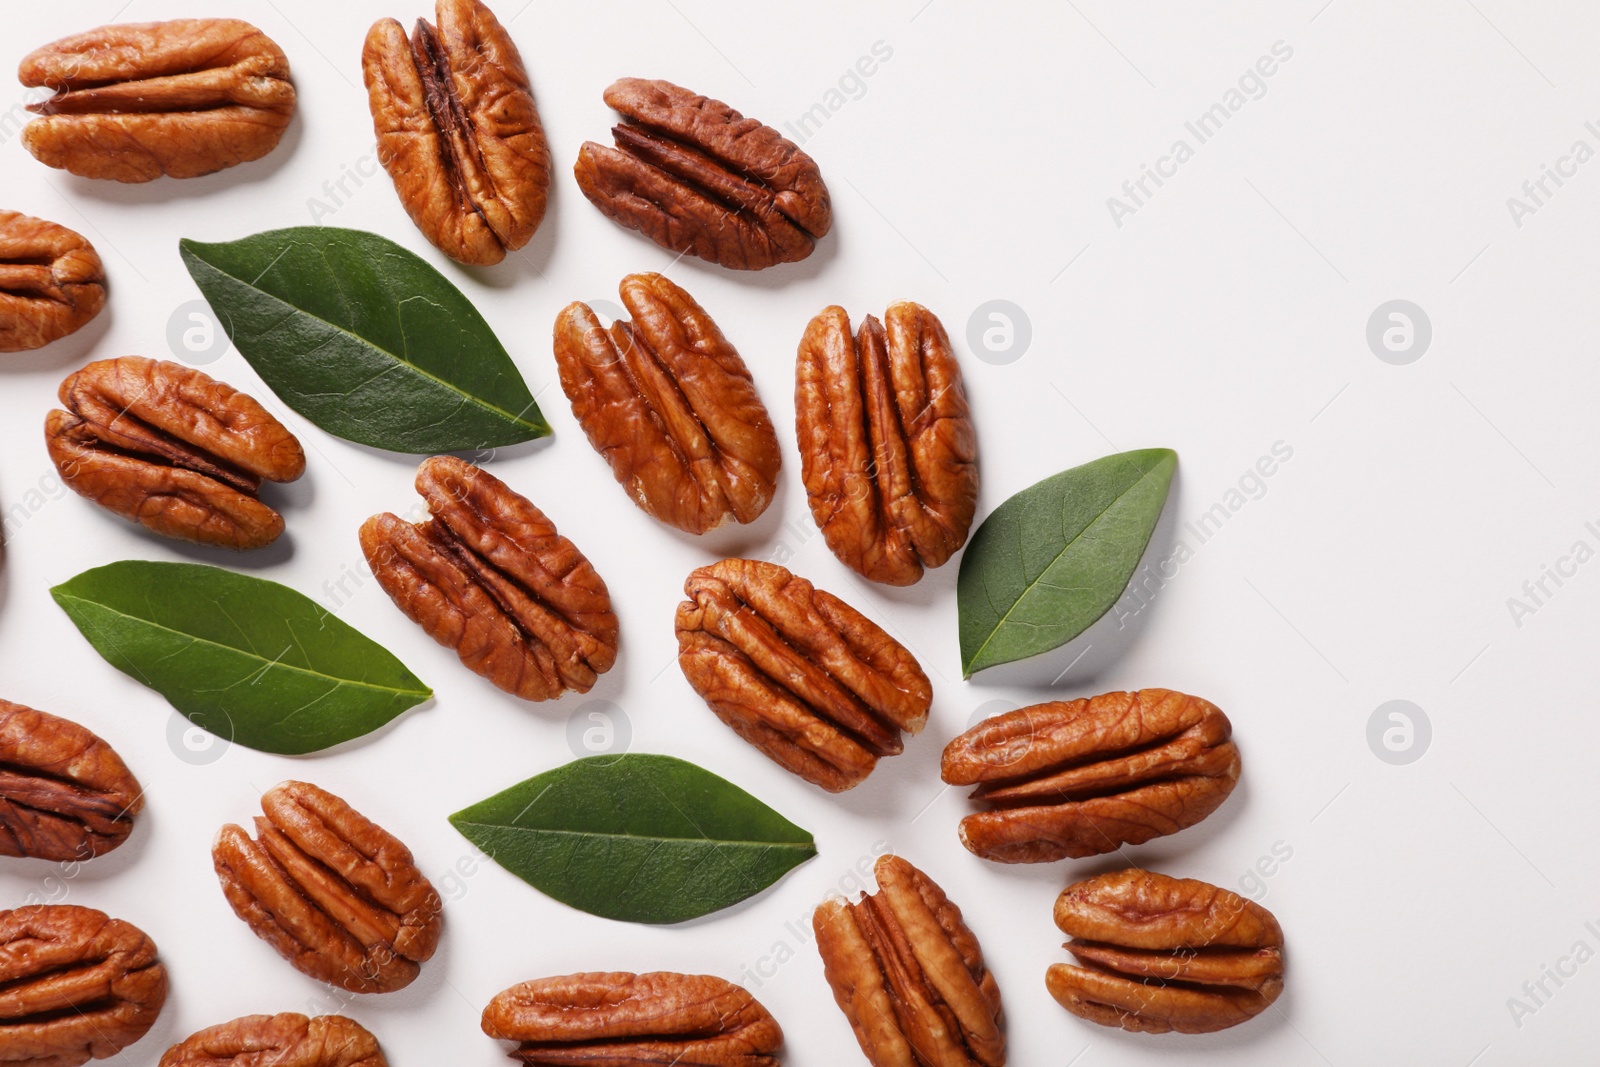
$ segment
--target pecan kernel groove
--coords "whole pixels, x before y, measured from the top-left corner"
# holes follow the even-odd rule
[[[101,312],[106,298],[106,277],[102,261],[87,238],[58,224],[7,210],[0,210],[0,353],[37,349],[76,332]]]
[[[125,841],[143,804],[142,788],[119,756],[105,741],[77,723],[0,699],[0,856],[30,857],[58,861],[84,860],[107,853]]]
[[[729,521],[749,524],[765,510],[774,495],[781,458],[775,431],[744,362],[703,308],[685,291],[660,274],[627,275],[618,290],[631,318],[604,328],[587,304],[570,304],[557,318],[554,347],[562,385],[591,444],[604,456],[631,499],[654,518],[696,535]]]

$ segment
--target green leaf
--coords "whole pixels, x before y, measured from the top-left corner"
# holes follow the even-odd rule
[[[1162,512],[1177,463],[1177,453],[1167,449],[1148,449],[1111,455],[1052,476],[1011,497],[986,519],[969,543],[961,563],[958,582],[959,635],[964,677],[987,667],[1022,659],[1059,647],[1086,630],[1118,601],[1137,567]]]
[[[811,835],[732,783],[693,764],[665,755],[626,754],[584,758],[534,777],[449,817],[455,828],[504,867],[543,892],[575,908],[608,918],[643,923],[676,923],[723,909],[759,892],[817,852]]]
[[[270,231],[227,243],[206,244],[183,238],[179,244],[184,263],[239,351],[285,403],[328,433],[359,443],[398,452],[429,453],[479,449],[524,442],[551,432],[514,363],[477,310],[457,288],[424,260],[384,237],[359,231],[315,226]]]
[[[98,652],[116,668],[163,695],[188,719],[228,740],[259,750],[284,754],[309,753],[367,734],[431,696],[431,691],[387,651],[298,592],[276,583],[204,565],[124,560],[85,572],[50,590],[53,597]]]

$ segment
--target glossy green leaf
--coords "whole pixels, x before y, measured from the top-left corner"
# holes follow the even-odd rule
[[[399,452],[429,453],[487,448],[531,440],[551,432],[524,380],[485,320],[461,292],[424,260],[386,238],[365,232],[328,227],[299,227],[261,233],[232,242],[209,244],[183,239],[179,248],[187,268],[238,349],[283,402],[327,432],[358,443]]]
[[[984,521],[969,543],[962,560],[958,582],[959,635],[964,677],[990,666],[1019,660],[1057,648],[1086,630],[1118,601],[1137,567],[1162,512],[1177,463],[1177,453],[1166,449],[1148,449],[1111,455],[1052,476],[1009,498]]]
[[[739,787],[691,763],[665,755],[629,754],[584,758],[531,778],[449,817],[460,832],[509,871],[550,896],[580,910],[613,919],[645,923],[675,923],[718,911],[760,892],[816,852],[812,836]]]
[[[369,733],[432,695],[393,655],[298,592],[274,582],[200,564],[124,561],[89,570],[50,590],[53,597],[98,652],[113,666],[166,697],[180,713],[209,731],[247,747],[281,754],[300,754],[320,750]]]

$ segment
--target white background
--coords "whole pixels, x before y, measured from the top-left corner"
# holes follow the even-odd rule
[[[478,1032],[478,1012],[496,991],[525,978],[593,969],[704,971],[746,982],[788,1030],[787,1063],[808,1067],[860,1061],[808,938],[810,908],[884,842],[930,872],[966,911],[1005,995],[1013,1064],[1089,1067],[1138,1063],[1489,1065],[1583,1060],[1600,996],[1600,963],[1588,962],[1534,1002],[1523,991],[1600,921],[1600,855],[1588,838],[1600,791],[1593,672],[1600,564],[1588,563],[1517,625],[1506,603],[1600,521],[1594,461],[1600,161],[1585,166],[1518,227],[1505,202],[1600,120],[1593,7],[1491,0],[1244,2],[1173,5],[892,3],[777,6],[683,1],[499,4],[529,66],[557,168],[550,213],[531,246],[494,269],[459,269],[425,243],[372,163],[372,137],[357,57],[372,19],[425,14],[418,5],[237,0],[226,10],[264,28],[290,55],[301,106],[283,144],[268,159],[203,179],[128,187],[76,179],[31,160],[15,135],[20,86],[0,91],[0,202],[83,231],[106,259],[110,308],[84,332],[38,353],[0,357],[0,507],[14,510],[0,583],[0,696],[83,721],[116,745],[148,789],[148,808],[125,848],[75,871],[9,860],[0,869],[0,900],[65,899],[125,916],[153,934],[173,975],[173,994],[152,1035],[116,1062],[144,1065],[192,1030],[250,1012],[346,1010],[378,1033],[395,1067],[501,1062],[503,1047]],[[175,251],[180,235],[215,241],[315,219],[383,233],[437,263],[483,310],[537,393],[556,434],[549,444],[502,451],[490,468],[545,509],[607,579],[624,626],[621,661],[590,694],[532,706],[499,693],[404,619],[366,574],[354,533],[370,513],[411,508],[414,459],[347,445],[286,414],[311,455],[305,480],[269,494],[289,520],[283,543],[246,557],[194,549],[147,535],[54,486],[39,427],[61,377],[93,357],[197,357],[169,346],[169,319],[197,295]],[[1182,459],[1168,518],[1195,522],[1280,441],[1294,454],[1122,631],[1102,625],[1090,653],[1058,687],[960,680],[952,563],[909,590],[869,588],[834,560],[810,526],[793,450],[792,353],[807,318],[834,301],[858,317],[904,297],[935,309],[958,343],[982,443],[982,514],[1039,478],[1117,449],[1170,445]],[[555,380],[548,331],[567,301],[611,299],[624,272],[667,269],[673,257],[599,216],[568,177],[580,142],[607,137],[603,88],[619,75],[665,76],[781,127],[819,103],[840,105],[807,141],[833,192],[836,228],[807,262],[748,276],[685,259],[669,270],[713,314],[750,364],[787,449],[780,496],[758,524],[696,540],[659,526],[630,505],[576,425]],[[1002,868],[968,856],[954,835],[968,802],[937,780],[939,750],[985,704],[1162,685],[1209,697],[1230,713],[1245,760],[1240,788],[1200,827],[1127,852],[1138,864],[1235,887],[1276,847],[1293,855],[1253,887],[1287,931],[1289,981],[1274,1011],[1220,1036],[1151,1038],[1101,1029],[1065,1014],[1044,991],[1044,969],[1066,957],[1049,914],[1058,890],[1106,861]],[[48,597],[47,588],[86,568],[123,558],[201,560],[244,568],[319,597],[348,572],[338,614],[395,651],[438,695],[379,735],[310,759],[187,748],[166,703],[101,662]],[[571,911],[473,855],[445,815],[568,758],[598,699],[623,708],[634,749],[686,756],[742,785],[815,833],[822,854],[747,905],[676,929],[622,925]],[[782,772],[717,722],[676,671],[671,616],[687,571],[726,554],[772,555],[783,548],[792,567],[894,629],[936,684],[930,727],[853,793],[833,798]],[[325,785],[405,840],[449,900],[442,949],[410,989],[382,997],[343,998],[292,970],[230,913],[211,872],[208,845],[220,824],[253,816],[260,791],[289,776]],[[1293,55],[1151,199],[1116,226],[1106,201],[1151,164],[1280,40]],[[0,69],[41,43],[105,22],[221,13],[197,0],[7,5]],[[1417,302],[1433,321],[1432,347],[1407,367],[1379,361],[1364,336],[1373,309],[1396,297]],[[1433,724],[1425,756],[1392,766],[1368,748],[1368,717],[1389,699],[1414,701]],[[969,315],[991,298],[1015,302],[1031,321],[1031,345],[1011,363],[983,361],[966,340]],[[826,96],[877,41],[893,53],[852,95]],[[281,409],[232,350],[205,369]]]

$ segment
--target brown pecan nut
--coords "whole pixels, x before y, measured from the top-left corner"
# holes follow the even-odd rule
[[[548,147],[523,62],[515,44],[487,6],[476,0],[437,0],[437,26],[419,18],[409,41],[399,21],[382,18],[368,32],[361,61],[381,160],[413,222],[434,245],[458,262],[493,265],[529,242],[544,216],[550,179]]]
[[[455,649],[462,663],[506,692],[534,701],[552,699],[569,690],[586,693],[615,662],[619,628],[606,585],[580,551],[532,503],[483,470],[454,457],[438,455],[421,463],[415,485],[429,506],[431,517],[413,525],[390,513],[371,517],[359,531],[363,552],[377,580],[400,609],[442,645]]]
[[[234,912],[302,973],[356,993],[387,993],[410,985],[437,947],[442,922],[442,903],[436,891],[415,865],[411,852],[396,838],[351,808],[345,801],[313,785],[288,780],[262,796],[263,817],[255,818],[256,840],[237,824],[224,826],[213,847],[213,864]]]
[[[677,609],[678,662],[686,678],[723,722],[785,769],[829,791],[839,792],[861,784],[882,757],[903,752],[901,732],[919,733],[926,721],[931,701],[929,680],[909,651],[849,605],[776,564],[744,559],[729,559],[692,571],[685,583],[686,600]]]
[[[519,1043],[509,1056],[533,1067],[649,1067],[656,1064],[707,1067],[776,1067],[783,1032],[768,1011],[743,988],[716,977],[660,972],[641,974],[618,972],[578,974],[527,981],[497,994],[482,1014],[482,1030],[491,1037]]]
[[[84,860],[109,852],[125,841],[143,804],[142,788],[124,763],[106,742],[77,723],[0,699],[0,856],[29,857],[59,861]]]
[[[339,1014],[310,1018],[293,1012],[270,1016],[262,1015],[247,1016],[201,1030],[165,1051],[157,1067],[388,1067],[375,1037],[355,1021]]]
[[[12,211],[0,210],[0,352],[15,352],[39,348],[79,330],[102,310],[106,298],[104,265],[90,242],[75,232],[57,224]]]
[[[1268,910],[1230,891],[1199,881],[1131,869],[1097,876],[1070,886],[1057,899],[1053,916],[1059,928],[1074,939],[1065,946],[1082,965],[1055,964],[1048,969],[1047,988],[1066,1010],[1091,1022],[1137,1032],[1207,1033],[1232,1027],[1260,1013],[1277,998],[1283,989],[1283,937],[1278,922]]]
[[[84,177],[143,183],[164,174],[176,178],[195,177],[260,158],[276,147],[292,116],[296,102],[287,60],[279,46],[254,26],[240,20],[203,18],[104,26],[42,46],[24,58],[18,74],[24,86],[54,89],[56,95],[28,107],[40,116],[23,130],[23,145],[43,163]]]
[[[1240,758],[1226,714],[1206,700],[1161,688],[1027,706],[986,720],[950,742],[942,757],[941,776],[950,785],[977,786],[971,796],[992,808],[966,816],[959,827],[962,843],[977,856],[1004,863],[1044,862],[1097,855],[1173,833],[1200,822],[1229,796],[1240,774]]]
[[[723,104],[665,81],[624,78],[613,83],[604,94],[605,102],[625,119],[612,129],[615,148],[588,141],[582,146],[574,172],[581,190],[605,215],[676,253],[694,255],[732,269],[757,270],[806,258],[831,227],[831,201],[814,159],[773,129]]]
[[[1001,1067],[1006,1061],[1001,1002],[997,983],[985,964],[979,943],[963,920],[960,910],[927,875],[899,856],[884,855],[875,864],[878,891],[854,903],[835,897],[816,908],[813,924],[828,981],[870,1064],[882,1067]]]
[[[921,579],[924,567],[940,567],[965,543],[975,512],[978,486],[976,440],[960,371],[944,328],[934,313],[910,301],[891,304],[882,322],[869,314],[853,338],[848,315],[840,306],[827,307],[810,322],[800,343],[797,362],[796,417],[803,478],[812,514],[835,556],[868,579],[892,585],[910,585]]]
[[[0,1063],[44,1067],[71,1067],[114,1056],[143,1037],[156,1021],[167,996],[168,978],[151,938],[132,925],[90,908],[61,904],[28,906],[0,912]]]
[[[47,448],[64,482],[79,494],[158,533],[183,540],[243,550],[270,545],[284,530],[283,517],[257,497],[262,481],[290,482],[305,472],[305,456],[297,438],[253,398],[194,369],[170,362],[131,356],[93,362],[65,379],[58,394],[67,411],[51,410],[45,422]]]
[[[749,524],[765,510],[774,495],[781,456],[775,432],[745,363],[704,309],[684,290],[659,274],[628,274],[619,285],[621,300],[634,319],[614,321],[608,332],[588,305],[573,302],[556,319],[554,348],[562,385],[591,444],[605,457],[632,500],[656,519],[697,535],[730,520]]]

